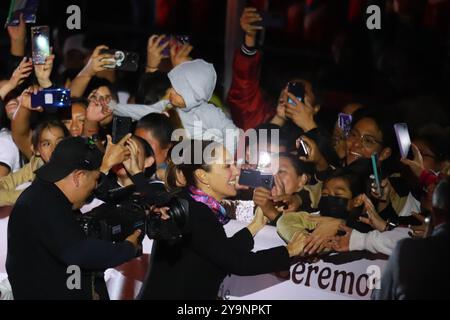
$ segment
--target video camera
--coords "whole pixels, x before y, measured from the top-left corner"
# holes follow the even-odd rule
[[[108,192],[108,198],[105,203],[84,214],[77,216],[77,220],[85,233],[90,238],[94,238],[108,241],[117,242],[123,241],[137,229],[142,230],[141,237],[143,238],[145,234],[151,239],[171,241],[175,242],[181,239],[184,235],[188,233],[189,207],[187,200],[177,197],[177,192],[173,193],[169,193],[165,191],[157,191],[151,195],[135,192],[133,185],[128,187],[113,189]],[[163,207],[170,208],[167,212],[170,218],[167,220],[162,220],[159,214],[151,210],[154,208],[161,208]]]

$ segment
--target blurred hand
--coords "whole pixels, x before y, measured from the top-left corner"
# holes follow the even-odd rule
[[[41,106],[34,108],[32,108],[31,99],[31,94],[38,94],[36,93],[42,89],[37,86],[30,86],[29,88],[25,89],[21,95],[18,100],[19,102],[19,108],[24,108],[31,111],[43,112],[44,110]]]
[[[89,121],[95,122],[99,123],[103,121],[108,117],[112,115],[113,111],[109,108],[106,102],[96,101],[90,98],[88,107],[86,111],[86,119]]]
[[[43,88],[47,88],[52,86],[52,81],[51,83],[50,76],[53,68],[53,64],[55,57],[56,56],[52,54],[46,58],[45,64],[39,65],[34,65],[34,68],[35,74],[40,86]]]
[[[349,247],[350,240],[353,229],[350,228],[342,224],[339,226],[339,230],[345,232],[345,234],[341,236],[337,236],[331,237],[327,243],[326,247],[329,249],[339,252],[347,252],[350,250]]]
[[[314,140],[306,136],[302,136],[301,138],[305,143],[307,145],[308,151],[308,156],[303,156],[299,157],[299,159],[305,162],[309,162],[313,163],[316,167],[317,172],[318,171],[322,171],[327,169],[328,167],[328,163],[324,156],[322,154],[319,148]]]
[[[423,162],[423,158],[419,150],[416,145],[412,144],[411,143],[411,147],[413,152],[413,160],[405,159],[402,158],[400,161],[405,165],[409,167],[416,177],[420,177],[421,173],[425,170]]]
[[[25,58],[23,58],[19,65],[13,73],[7,84],[4,85],[6,86],[10,86],[7,88],[11,91],[18,87],[20,85],[24,82],[26,78],[28,78],[33,71],[33,60]]]
[[[254,25],[254,23],[262,20],[262,19],[258,12],[256,8],[250,7],[246,7],[248,8],[245,8],[240,18],[240,26],[247,36],[251,37],[255,37],[257,32],[258,31],[263,29],[263,27]]]
[[[298,256],[304,252],[305,244],[307,240],[307,236],[303,233],[301,231],[297,231],[294,235],[289,243],[286,247],[288,251],[290,257]]]
[[[421,222],[421,225],[416,226],[412,226],[408,227],[411,229],[411,236],[415,238],[423,238],[426,236],[427,230],[427,229],[429,226],[425,221],[425,219],[426,217],[418,213],[413,212],[412,215]]]
[[[310,255],[322,252],[326,247],[326,243],[329,238],[336,235],[336,234],[339,229],[339,225],[343,223],[342,220],[330,217],[316,216],[308,216],[307,220],[311,222],[316,222],[317,224],[314,230],[308,239],[307,239],[304,251]]]
[[[194,47],[189,44],[185,44],[181,45],[178,43],[176,44],[171,46],[170,50],[171,60],[173,67],[175,67],[187,61],[193,60],[192,59],[189,55],[193,48]]]
[[[9,36],[11,41],[21,41],[25,42],[26,40],[26,32],[27,34],[26,24],[22,14],[20,14],[20,21],[19,25],[15,26],[8,26],[7,28]]]
[[[134,175],[140,173],[144,171],[144,161],[143,157],[140,156],[139,151],[140,153],[139,148],[137,144],[133,139],[129,139],[126,143],[126,147],[127,147],[130,153],[130,157],[126,160],[123,163],[124,166],[126,170],[129,174],[133,176]]]
[[[314,119],[315,111],[313,107],[306,101],[304,103],[299,100],[291,93],[287,92],[287,96],[295,103],[291,105],[288,101],[285,105],[286,107],[286,117],[291,120],[300,128],[307,132],[317,127]]]
[[[254,189],[253,200],[255,204],[255,205],[260,207],[264,212],[274,210],[276,210],[273,203],[272,199],[272,195],[271,191],[261,187]]]
[[[371,186],[371,197],[379,201],[378,208],[376,209],[380,212],[382,211],[389,205],[390,201],[390,195],[392,188],[392,187],[389,181],[389,178],[387,178],[381,181],[381,195],[378,193],[375,187],[375,183],[374,182]]]
[[[300,196],[297,194],[293,194],[291,195],[285,195],[277,196],[273,197],[273,201],[276,203],[284,203],[285,205],[283,211],[284,212],[298,212],[302,204],[302,200]]]
[[[104,67],[109,64],[110,64],[110,60],[108,63],[107,59],[111,59],[114,58],[113,55],[109,54],[102,54],[99,52],[103,49],[109,49],[106,45],[101,45],[96,47],[88,62],[84,68],[83,71],[85,71],[88,75],[92,77],[96,75],[98,73],[105,70],[109,70],[108,69]]]
[[[125,136],[116,144],[112,143],[112,137],[109,135],[107,135],[107,144],[100,171],[105,173],[109,171],[112,167],[123,162],[130,157],[130,153],[129,149],[125,145],[125,144],[131,136],[131,132]]]
[[[359,217],[359,221],[369,225],[373,228],[381,232],[385,231],[386,225],[386,221],[381,218],[377,212],[373,204],[369,198],[364,194],[361,195],[357,197],[363,201],[364,205],[364,210],[367,214],[368,217]]]
[[[152,72],[156,71],[161,61],[164,57],[162,52],[169,46],[170,42],[169,40],[161,46],[161,42],[165,37],[165,35],[153,35],[148,39],[147,50],[147,59],[146,72]]]
[[[141,242],[139,238],[141,234],[141,230],[139,229],[135,230],[133,233],[125,239],[125,241],[132,243],[136,250],[140,250],[141,248]]]
[[[269,221],[269,220],[264,214],[262,210],[256,210],[254,217],[252,221],[252,223],[253,223],[261,227],[261,228],[266,225]]]

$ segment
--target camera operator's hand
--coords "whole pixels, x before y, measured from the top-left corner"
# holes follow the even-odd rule
[[[176,45],[172,45],[170,49],[171,62],[172,62],[173,67],[175,67],[187,61],[193,60],[192,59],[189,55],[193,48],[194,47],[187,43],[182,45],[178,43]]]
[[[307,132],[318,127],[314,119],[315,111],[313,107],[309,102],[308,96],[305,96],[305,102],[303,103],[292,94],[287,91],[287,95],[295,104],[286,103],[286,117],[291,120],[300,128],[305,132]]]
[[[411,146],[413,154],[413,160],[406,159],[402,158],[400,161],[405,165],[409,167],[416,177],[419,178],[421,174],[425,169],[424,167],[423,158],[419,150],[416,145],[412,144],[411,145]]]
[[[101,167],[100,166],[100,171],[107,174],[111,168],[115,165],[122,163],[130,157],[130,153],[129,149],[125,145],[125,144],[132,134],[130,133],[125,136],[116,144],[112,144],[112,137],[109,135],[107,135],[107,144]]]
[[[99,52],[103,49],[109,49],[106,45],[101,45],[96,47],[93,53],[88,62],[84,68],[81,73],[85,74],[91,77],[95,76],[98,73],[105,70],[109,70],[108,69],[104,67],[112,62],[106,60],[114,58],[113,55],[109,54],[102,54]]]
[[[134,231],[133,234],[132,234],[125,239],[125,241],[132,243],[136,250],[137,251],[139,251],[141,248],[141,243],[140,239],[141,231],[142,230],[138,229]]]
[[[163,35],[153,35],[148,39],[147,50],[147,59],[146,72],[152,73],[158,70],[158,67],[161,61],[164,57],[162,52],[169,46],[170,42],[169,40],[161,46],[161,41],[167,36]]]
[[[254,47],[256,43],[256,35],[257,31],[261,30],[264,28],[261,26],[254,25],[254,23],[262,20],[262,19],[258,12],[256,8],[252,7],[248,7],[244,9],[244,10],[240,18],[240,25],[242,29],[245,33],[245,45],[249,47]]]
[[[266,217],[270,219],[272,221],[276,219],[276,218],[279,214],[278,210],[276,209],[272,200],[272,195],[271,191],[261,187],[254,189],[253,200],[255,204],[255,205],[260,207]]]
[[[301,156],[303,157],[299,157],[299,159],[305,162],[309,162],[314,163],[317,171],[323,171],[327,169],[328,167],[328,163],[327,161],[320,151],[315,141],[305,136],[300,137],[306,144],[308,148],[309,153],[307,157]]]
[[[129,139],[126,143],[126,147],[129,151],[130,152],[130,156],[127,160],[123,161],[123,164],[127,172],[132,176],[133,176],[144,171],[144,164],[143,157],[140,157],[140,152],[139,148],[137,144],[133,139]]]
[[[51,54],[51,55],[47,57],[44,64],[40,65],[34,65],[34,68],[35,74],[40,86],[43,88],[48,88],[52,86],[52,81],[50,80],[50,76],[53,68],[53,64],[55,57],[55,55]]]
[[[162,220],[169,220],[170,218],[169,212],[170,208],[168,207],[160,207],[152,206],[150,209],[150,211],[154,214],[158,214]]]

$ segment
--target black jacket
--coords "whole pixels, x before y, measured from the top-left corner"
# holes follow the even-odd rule
[[[408,238],[400,241],[397,245],[389,259],[381,279],[381,283],[380,290],[373,290],[373,298],[377,299],[386,300],[437,299],[450,299],[450,276],[449,272],[450,268],[450,237],[449,226],[448,223],[437,227],[429,238],[421,239],[414,239]]]
[[[251,252],[254,245],[253,237],[247,228],[244,228],[228,239],[223,227],[218,221],[213,212],[205,204],[195,201],[186,192],[179,196],[188,200],[190,212],[189,225],[189,234],[184,236],[182,242],[173,245],[161,240],[155,241],[152,256],[152,264],[141,294],[141,299],[217,299],[219,288],[222,281],[227,274],[247,275],[253,275],[286,270],[290,268],[290,261],[287,249],[282,246],[256,252]]]
[[[132,244],[128,242],[116,243],[93,239],[87,239],[78,223],[72,210],[72,205],[59,188],[52,184],[36,179],[31,186],[24,191],[18,199],[11,213],[8,226],[8,247],[6,267],[13,294],[15,299],[93,299],[93,272],[99,271],[119,265],[133,258],[136,253]],[[81,272],[81,288],[70,290],[67,285],[68,278],[75,273],[69,273],[67,268],[72,265],[80,266]],[[96,278],[96,282],[105,289],[103,278]]]

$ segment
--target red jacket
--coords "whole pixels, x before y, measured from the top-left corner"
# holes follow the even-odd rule
[[[263,98],[262,92],[259,81],[259,70],[261,58],[260,51],[253,55],[245,55],[239,48],[235,54],[233,65],[233,71],[231,87],[228,93],[227,101],[230,108],[232,119],[236,126],[245,130],[256,127],[272,118],[275,114],[276,110],[272,107],[270,103]]]

